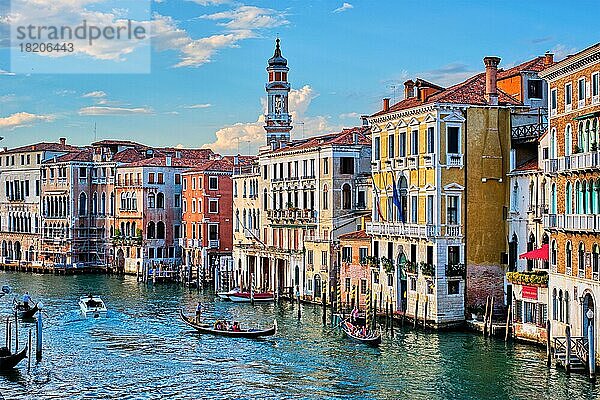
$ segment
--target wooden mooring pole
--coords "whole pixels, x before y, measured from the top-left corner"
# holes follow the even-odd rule
[[[322,294],[322,308],[323,306],[322,321],[323,325],[326,325],[326,291],[323,291]]]
[[[15,325],[15,353],[18,353],[19,349],[19,344],[18,325],[18,317],[16,312],[14,313]]]
[[[595,342],[594,331],[591,319],[589,319],[588,330],[587,335],[588,333],[588,356],[589,372],[589,376],[591,380],[595,380],[595,366],[596,362],[595,357]]]
[[[489,327],[488,334],[489,336],[493,336],[494,332],[493,331],[493,314],[495,298],[493,295],[491,298],[491,303],[489,315]]]
[[[551,322],[549,318],[546,322],[546,351],[547,363],[547,367],[551,367]]]
[[[416,329],[418,317],[418,307],[419,299],[419,295],[417,292],[416,296],[415,307],[415,312],[413,324],[413,328]]]
[[[571,334],[570,327],[568,324],[565,329],[566,343],[565,365],[566,372],[570,372],[571,347]]]
[[[30,369],[31,365],[32,343],[32,331],[33,330],[29,329],[28,344],[28,372]]]
[[[42,330],[43,325],[42,318],[42,312],[38,312],[37,314],[36,333],[36,360],[39,361],[42,359],[42,335],[43,337]]]
[[[484,337],[487,336],[487,324],[489,308],[490,297],[488,295],[486,298],[486,305],[484,317],[483,326],[483,333]]]
[[[505,330],[505,342],[508,341],[510,326],[511,314],[512,308],[511,310],[512,305],[509,305],[507,315]]]

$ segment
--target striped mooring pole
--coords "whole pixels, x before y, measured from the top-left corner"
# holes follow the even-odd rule
[[[335,310],[339,313],[341,313],[342,309],[341,302],[342,297],[341,294],[341,281],[338,277],[336,291],[336,302],[337,310]]]
[[[367,288],[365,296],[365,306],[366,310],[365,317],[365,326],[367,330],[369,330],[371,326],[371,317],[372,319],[371,310],[371,293],[369,288]]]

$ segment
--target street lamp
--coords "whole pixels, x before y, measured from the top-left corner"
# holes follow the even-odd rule
[[[594,317],[594,313],[592,309],[588,309],[586,313],[586,317],[588,318],[590,324],[591,324]]]

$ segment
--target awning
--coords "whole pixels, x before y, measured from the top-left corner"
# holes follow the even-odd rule
[[[549,259],[549,245],[547,244],[543,244],[541,248],[535,249],[520,255],[519,258],[524,259],[537,260],[541,260],[548,261]]]
[[[596,111],[598,112],[594,112],[586,114],[576,117],[572,118],[575,120],[582,120],[595,117],[599,115],[600,115],[600,112]]]

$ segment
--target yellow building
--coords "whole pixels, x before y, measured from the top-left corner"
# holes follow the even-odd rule
[[[465,304],[485,306],[486,296],[495,296],[497,304],[504,304],[503,281],[506,243],[505,218],[508,191],[506,176],[510,154],[511,108],[522,106],[520,101],[497,88],[499,57],[485,57],[486,72],[478,74],[455,86],[443,88],[421,79],[405,81],[405,99],[391,106],[384,98],[383,109],[368,118],[372,126],[373,212],[373,222],[367,225],[367,232],[372,238],[372,254],[395,275],[393,293],[396,310],[438,327],[461,323],[465,316]]]

